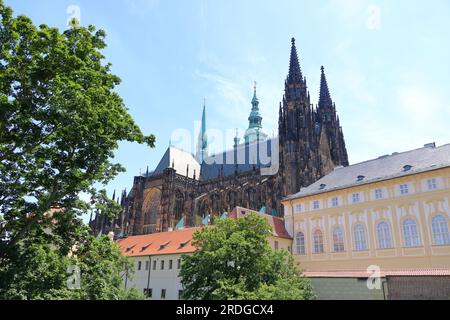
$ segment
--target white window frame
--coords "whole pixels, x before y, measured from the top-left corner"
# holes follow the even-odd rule
[[[408,218],[403,221],[402,225],[404,244],[405,247],[417,247],[421,245],[418,227],[416,222],[414,219]]]
[[[374,194],[375,200],[378,200],[383,199],[383,190],[380,188],[378,188],[374,190]]]
[[[313,252],[317,254],[324,253],[324,249],[323,234],[322,230],[318,229],[316,229],[313,234]]]
[[[440,214],[436,215],[432,218],[432,230],[433,244],[438,246],[443,245],[450,245],[450,237],[448,223],[448,219],[444,216]]]
[[[366,239],[365,228],[363,224],[359,223],[354,226],[353,231],[354,241],[354,245],[355,251],[363,251],[367,250],[367,243]]]
[[[409,191],[409,185],[407,184],[402,184],[399,186],[400,194],[401,195],[406,195],[410,194]]]
[[[359,203],[361,202],[360,195],[359,193],[353,193],[352,196],[352,203],[355,204]]]
[[[341,226],[337,226],[339,227],[334,228],[333,233],[333,246],[334,252],[343,252],[345,251],[344,238],[344,232],[342,227]]]
[[[378,246],[379,249],[391,249],[393,248],[392,235],[390,224],[386,221],[382,221],[377,224],[376,229],[377,238]],[[381,228],[382,225],[382,230]]]
[[[314,200],[313,203],[312,208],[313,206],[313,210],[319,210],[320,208],[320,201],[318,200]]]
[[[339,199],[338,197],[334,197],[331,199],[331,203],[332,207],[333,207],[335,208],[339,206]]]
[[[427,182],[428,190],[431,191],[438,189],[437,182],[436,178],[431,178],[427,180]]]
[[[305,240],[304,232],[300,231],[298,232],[297,232],[295,240],[296,252],[297,255],[306,255]]]

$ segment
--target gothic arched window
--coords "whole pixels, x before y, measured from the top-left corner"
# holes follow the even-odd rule
[[[433,241],[435,245],[449,245],[450,243],[450,239],[447,219],[443,216],[442,215],[438,215],[432,218],[432,227]]]
[[[174,215],[175,223],[177,223],[182,219],[184,211],[184,197],[182,193],[181,192],[177,192],[175,198],[174,211]]]

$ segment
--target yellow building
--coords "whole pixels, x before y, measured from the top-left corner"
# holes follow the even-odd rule
[[[283,202],[285,213],[286,229],[294,238],[292,254],[308,276],[318,280],[319,287],[340,279],[365,279],[375,272],[387,282],[379,292],[363,292],[366,284],[360,281],[360,287],[354,286],[355,294],[368,298],[438,297],[450,298],[450,237],[449,232],[450,206],[450,144],[436,147],[434,143],[419,149],[385,156],[346,167],[338,168],[315,183],[286,198]],[[323,297],[330,297],[324,288]],[[352,288],[347,287],[350,298]],[[429,292],[423,293],[425,286]]]

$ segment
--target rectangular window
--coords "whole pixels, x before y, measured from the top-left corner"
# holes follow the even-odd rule
[[[436,190],[437,188],[437,182],[435,178],[434,178],[427,180],[428,188],[430,190]]]
[[[296,204],[294,207],[294,211],[295,213],[299,213],[302,212],[302,205],[300,204]]]
[[[153,270],[156,270],[157,262],[155,259],[153,262]]]
[[[138,261],[138,265],[137,270],[141,270],[142,266],[142,262],[140,261]]]
[[[169,260],[169,269],[172,269],[173,264],[173,260]]]
[[[145,270],[149,270],[149,261],[146,261],[146,263]]]
[[[178,300],[182,300],[183,298],[183,290],[179,290],[178,293]]]
[[[274,245],[275,250],[278,250],[279,245],[277,240],[276,242],[275,240]]]
[[[383,197],[382,189],[375,189],[374,194],[375,192],[375,198],[376,200],[384,198]]]
[[[318,200],[315,200],[313,203],[313,208],[314,210],[318,210],[320,206],[320,204]]]
[[[352,202],[355,203],[359,203],[360,201],[360,197],[359,193],[356,193],[352,194]]]
[[[404,184],[400,185],[400,194],[403,195],[407,195],[409,192],[408,186],[407,184]]]
[[[152,298],[152,291],[151,287],[150,289],[145,288],[144,290],[143,288],[144,296],[145,294],[148,298]]]
[[[162,289],[161,292],[161,299],[165,299],[166,297],[166,289]]]
[[[181,259],[178,259],[177,262],[177,269],[180,269],[181,267]]]
[[[164,270],[164,260],[161,260],[161,270]]]
[[[333,197],[332,200],[332,207],[338,207],[339,203],[338,199],[337,197]]]

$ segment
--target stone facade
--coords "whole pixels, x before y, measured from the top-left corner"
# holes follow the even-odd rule
[[[203,161],[207,146],[206,140],[205,111],[203,111],[202,131],[199,140],[201,147],[197,152],[201,159],[197,159],[201,167],[200,172],[192,172],[192,166],[186,165],[186,172],[177,171],[173,163],[178,161],[169,159],[166,168],[153,173],[135,177],[131,192],[124,191],[120,200],[124,209],[122,215],[114,221],[108,221],[97,215],[90,225],[96,233],[114,231],[119,235],[135,235],[166,231],[181,225],[186,227],[199,225],[206,216],[211,220],[237,206],[241,206],[279,216],[283,215],[281,199],[312,183],[333,170],[335,166],[348,166],[348,159],[343,135],[337,115],[335,106],[331,99],[324,71],[322,66],[320,97],[318,106],[313,108],[305,79],[302,75],[294,39],[292,39],[289,73],[285,83],[285,91],[279,110],[279,137],[268,142],[277,142],[278,149],[269,149],[277,153],[279,161],[279,169],[273,174],[265,173],[259,159],[253,164],[246,158],[245,163],[207,164]],[[255,88],[249,127],[256,132],[256,146],[266,143],[265,135],[259,136],[261,122]],[[234,155],[236,161],[238,149],[247,152],[251,145],[247,138],[243,146],[239,146],[236,137]]]

